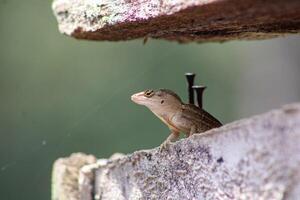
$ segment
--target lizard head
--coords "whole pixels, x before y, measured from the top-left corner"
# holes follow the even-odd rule
[[[143,105],[147,107],[153,112],[157,115],[164,115],[170,113],[171,113],[181,107],[182,103],[181,99],[180,98],[177,94],[170,90],[166,89],[162,89],[156,90],[149,89],[142,92],[137,93],[131,96],[131,100],[136,103],[140,105]]]

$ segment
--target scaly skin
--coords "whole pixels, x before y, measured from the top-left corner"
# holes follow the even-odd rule
[[[220,122],[206,111],[194,105],[190,104],[186,104],[182,102],[180,98],[177,94],[170,90],[164,89],[155,90],[148,90],[141,92],[135,94],[131,96],[132,101],[138,104],[143,105],[147,107],[159,118],[168,126],[171,131],[170,136],[162,143],[161,148],[162,149],[168,146],[169,143],[177,139],[180,133],[184,133],[188,137],[195,133],[199,133],[204,132],[213,128],[223,126]]]

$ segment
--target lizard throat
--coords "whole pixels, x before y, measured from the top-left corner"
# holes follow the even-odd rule
[[[171,120],[173,116],[173,114],[166,114],[160,115],[154,112],[153,112],[159,119],[169,127],[169,129],[175,130],[179,131],[177,127],[173,124]]]

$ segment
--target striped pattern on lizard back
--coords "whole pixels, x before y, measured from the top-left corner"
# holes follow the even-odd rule
[[[183,104],[182,107],[182,117],[186,118],[188,120],[193,121],[196,125],[196,132],[199,133],[215,128],[222,126],[221,122],[219,121],[210,114],[204,110],[192,104]]]

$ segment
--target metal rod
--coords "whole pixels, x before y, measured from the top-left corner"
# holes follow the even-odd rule
[[[189,102],[190,104],[194,104],[194,92],[192,87],[193,87],[195,75],[194,73],[185,73],[186,79],[187,77],[188,87],[188,92]]]
[[[200,107],[202,110],[203,104],[203,93],[206,88],[206,86],[200,85],[196,85],[192,87],[196,92],[197,97],[198,107]]]

